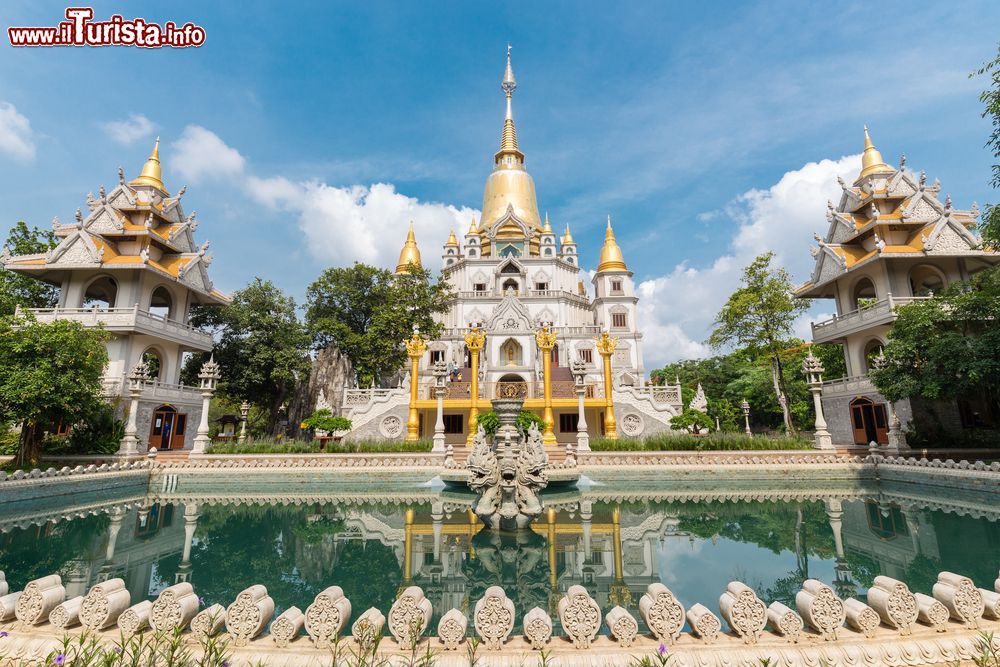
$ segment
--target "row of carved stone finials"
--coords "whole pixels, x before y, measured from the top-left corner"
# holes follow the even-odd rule
[[[244,589],[228,607],[216,603],[204,609],[190,582],[178,583],[163,590],[155,601],[144,600],[134,605],[122,579],[112,579],[93,586],[86,595],[67,600],[60,576],[55,574],[30,581],[22,591],[9,593],[4,573],[0,571],[0,623],[16,618],[26,628],[47,623],[63,631],[78,626],[97,631],[116,625],[126,637],[150,629],[161,631],[189,628],[195,636],[205,638],[226,630],[236,646],[243,646],[260,635],[270,622],[270,636],[279,647],[286,647],[306,632],[316,648],[327,648],[343,634],[352,613],[351,602],[337,585],[320,592],[304,612],[293,606],[272,620],[276,605],[262,584]],[[753,645],[769,624],[775,633],[797,643],[806,625],[826,640],[834,640],[843,625],[870,638],[883,624],[907,636],[917,622],[944,633],[952,619],[974,629],[984,616],[1000,620],[1000,577],[991,591],[977,588],[968,577],[941,571],[930,595],[912,593],[905,583],[885,576],[876,577],[867,595],[867,604],[853,598],[841,601],[832,588],[815,579],[807,579],[795,599],[796,611],[777,601],[766,606],[752,588],[738,581],[730,582],[719,600],[719,611],[733,633]],[[432,618],[432,605],[419,586],[409,586],[399,595],[386,616],[374,607],[363,612],[351,627],[351,635],[362,649],[370,649],[386,628],[400,647],[409,647],[420,641]],[[639,601],[640,616],[655,639],[672,646],[687,622],[693,635],[710,644],[719,637],[722,621],[700,602],[686,609],[665,585],[653,582]],[[558,617],[564,633],[576,648],[587,649],[602,627],[602,609],[583,586],[572,585],[558,602]],[[475,605],[472,617],[475,630],[486,648],[499,650],[512,634],[516,609],[501,587],[492,586]],[[522,619],[524,638],[536,649],[544,648],[553,637],[553,620],[545,610],[535,606]],[[627,609],[616,605],[603,617],[612,637],[623,647],[631,646],[639,631],[638,622]],[[436,633],[445,649],[456,649],[467,635],[468,617],[456,608],[441,616]]]

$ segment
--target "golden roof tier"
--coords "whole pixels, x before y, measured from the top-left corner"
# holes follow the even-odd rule
[[[605,240],[600,253],[600,260],[597,269],[598,272],[611,271],[628,271],[627,267],[625,263],[621,249],[617,243],[614,234],[611,224],[610,215],[608,217]]]
[[[159,147],[160,139],[157,137],[154,144],[153,150],[144,165],[139,176],[131,181],[129,185],[148,185],[156,188],[165,194],[168,194],[162,180],[162,173],[159,155]]]
[[[542,226],[538,210],[534,183],[524,166],[524,155],[518,148],[516,132],[512,115],[512,95],[517,86],[510,63],[510,47],[508,47],[506,71],[501,85],[506,97],[507,105],[500,150],[495,154],[495,167],[485,183],[480,229],[486,230],[510,213],[525,225],[539,231]]]
[[[411,265],[418,269],[422,268],[420,252],[418,248],[414,233],[412,221],[411,220],[406,240],[401,250],[398,263],[395,270],[396,275],[408,273]]]

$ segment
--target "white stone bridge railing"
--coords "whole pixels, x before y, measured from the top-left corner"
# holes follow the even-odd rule
[[[811,324],[813,342],[818,343],[829,342],[874,325],[890,323],[896,318],[895,310],[897,306],[923,300],[931,297],[895,297],[890,294],[886,298],[829,319]]]
[[[59,469],[53,467],[43,470],[36,468],[30,471],[18,470],[10,474],[0,469],[0,484],[24,481],[31,483],[41,480],[59,478],[97,473],[120,473],[129,471],[148,470],[153,464],[145,459],[137,461],[96,465],[92,464],[87,466],[79,465],[73,468],[65,466]]]
[[[39,309],[18,309],[17,313],[30,312],[39,322],[51,322],[58,319],[76,321],[88,326],[103,324],[106,329],[113,332],[132,332],[170,338],[197,350],[208,351],[213,348],[213,338],[210,334],[185,323],[134,307],[127,308],[68,308],[62,307]]]
[[[670,665],[709,667],[765,663],[814,667],[824,664],[872,667],[933,665],[978,658],[985,650],[1000,650],[1000,639],[982,633],[1000,630],[1000,577],[990,589],[977,588],[971,579],[952,572],[940,572],[929,594],[911,592],[905,583],[885,576],[876,577],[865,602],[855,598],[840,599],[831,587],[815,579],[804,580],[793,605],[761,599],[752,588],[736,580],[724,585],[717,603],[682,601],[660,582],[651,583],[637,605],[637,614],[619,605],[603,610],[585,587],[573,584],[557,601],[557,615],[536,606],[521,618],[522,636],[512,636],[516,620],[514,604],[500,586],[489,587],[468,613],[458,609],[442,610],[437,627],[432,629],[433,605],[418,585],[404,588],[389,609],[370,608],[352,619],[353,606],[340,587],[332,584],[314,598],[275,616],[275,603],[264,585],[251,585],[231,600],[201,600],[190,581],[167,586],[153,602],[142,592],[130,592],[121,578],[95,584],[86,595],[68,599],[61,577],[56,573],[30,582],[14,593],[0,572],[0,627],[4,627],[4,653],[31,662],[62,651],[64,638],[89,633],[110,656],[117,640],[156,633],[181,633],[181,641],[193,649],[211,637],[225,633],[233,661],[290,665],[316,664],[329,657],[333,644],[342,649],[341,656],[361,651],[392,664],[415,651],[432,653],[435,665],[468,665],[467,647],[470,624],[480,642],[477,664],[498,665],[536,660],[544,649],[551,664],[633,665],[636,657],[669,654]]]

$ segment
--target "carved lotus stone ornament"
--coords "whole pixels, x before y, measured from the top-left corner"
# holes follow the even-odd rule
[[[551,618],[547,612],[539,607],[535,607],[526,613],[523,619],[522,624],[525,639],[531,643],[532,649],[538,650],[543,649],[550,640],[552,636],[553,627]]]
[[[121,614],[131,605],[131,597],[129,592],[125,587],[125,582],[120,578],[113,578],[95,585],[88,592],[82,601],[79,617],[82,625],[89,630],[96,631],[101,630],[116,623]]]
[[[743,639],[745,644],[756,644],[759,637],[767,622],[767,612],[765,604],[756,595],[753,589],[741,582],[733,581],[728,584],[727,589],[720,597],[719,604],[722,615],[732,630]]]
[[[468,621],[465,615],[457,609],[451,609],[440,619],[437,630],[437,635],[446,650],[456,650],[465,638]]]
[[[199,601],[190,582],[182,582],[169,587],[162,591],[153,605],[150,617],[150,625],[154,630],[163,631],[173,631],[174,629],[186,627],[197,614],[199,609]]]
[[[919,622],[929,626],[939,632],[946,632],[950,614],[948,609],[939,601],[932,597],[918,592],[915,596],[915,601],[917,605]]]
[[[587,649],[599,631],[602,618],[600,607],[583,586],[575,585],[569,587],[566,596],[559,600],[558,607],[559,616],[562,627],[577,649]]]
[[[846,614],[844,603],[837,597],[832,588],[815,579],[808,579],[803,584],[803,588],[796,594],[796,607],[806,624],[821,634],[822,638],[827,641],[836,639],[838,629],[843,626],[846,619]]]
[[[359,645],[363,652],[371,650],[380,636],[386,620],[385,617],[377,608],[371,607],[363,613],[355,622],[352,626],[352,635],[354,639]]]
[[[293,641],[298,638],[304,626],[305,614],[297,607],[293,606],[281,613],[272,623],[270,629],[270,636],[279,648],[285,648]]]
[[[933,597],[939,600],[949,611],[951,618],[960,621],[968,627],[977,628],[985,610],[984,602],[981,594],[970,579],[954,573],[945,571],[938,574],[938,580],[933,587]]]
[[[978,589],[984,601],[984,616],[994,619],[1000,619],[1000,593],[995,592],[984,589]]]
[[[489,650],[501,650],[502,644],[506,641],[513,629],[515,613],[514,603],[507,597],[502,587],[492,586],[485,591],[485,595],[476,603],[474,610],[474,625],[477,633]]]
[[[0,570],[0,597],[6,596],[9,592],[9,588],[8,583],[5,578],[5,574],[4,571]]]
[[[216,603],[198,613],[191,622],[190,629],[195,636],[200,639],[206,639],[219,633],[225,625],[226,613],[225,607],[220,604]]]
[[[388,617],[389,630],[397,643],[403,646],[408,646],[418,641],[426,629],[430,621],[432,613],[432,605],[419,586],[410,586],[404,590],[391,607]]]
[[[668,645],[672,645],[683,629],[685,619],[684,608],[669,589],[661,583],[657,582],[648,585],[646,593],[640,598],[639,605],[640,615],[649,629],[658,640]]]
[[[907,635],[911,633],[913,624],[917,621],[918,615],[917,604],[914,596],[904,582],[885,576],[879,576],[874,579],[873,585],[869,590],[867,596],[868,604],[879,614],[881,621],[890,626],[899,630],[900,634]]]
[[[55,627],[61,629],[66,629],[79,624],[79,614],[81,606],[83,600],[83,596],[78,596],[65,601],[56,607],[49,615],[49,623]]]
[[[4,596],[0,597],[0,622],[8,621],[15,617],[16,603],[23,592],[19,591],[18,592],[10,593]]]
[[[275,606],[272,598],[268,595],[266,587],[262,585],[253,585],[240,593],[235,600],[226,610],[226,627],[236,646],[245,646],[251,640],[261,633],[273,615]]]
[[[846,615],[846,619],[848,626],[859,632],[863,633],[866,638],[873,638],[880,624],[881,620],[878,613],[869,606],[854,598],[848,598],[844,603]]]
[[[313,603],[306,609],[305,618],[305,629],[317,648],[330,648],[332,640],[339,636],[350,618],[352,611],[351,603],[344,595],[342,589],[338,586],[330,586],[315,597]]]
[[[149,626],[149,618],[153,604],[150,600],[144,600],[125,610],[118,618],[117,625],[120,631],[125,638],[129,638],[141,632]]]
[[[717,640],[721,630],[721,621],[708,608],[698,602],[688,610],[686,616],[688,623],[691,627],[693,633],[707,643],[713,643]]]
[[[776,633],[787,638],[793,643],[798,642],[802,631],[804,628],[804,622],[801,616],[782,603],[776,601],[767,607],[767,619],[770,625]]]
[[[620,606],[615,606],[606,615],[605,621],[611,635],[618,643],[623,648],[629,648],[635,640],[638,633],[638,625],[635,619],[627,610]]]
[[[44,622],[53,609],[65,600],[65,589],[62,585],[60,576],[54,574],[31,581],[25,587],[15,604],[15,615],[18,621],[27,625],[34,625]]]

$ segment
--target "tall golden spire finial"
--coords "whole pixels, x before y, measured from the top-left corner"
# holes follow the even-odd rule
[[[502,135],[501,147],[496,157],[498,161],[503,154],[515,154],[523,161],[523,156],[518,149],[516,131],[513,121],[512,110],[512,96],[517,87],[517,83],[512,70],[510,52],[512,47],[508,43],[507,52],[506,67],[501,87],[506,97],[506,112]]]
[[[412,222],[411,220],[406,240],[400,254],[398,263],[395,270],[396,275],[410,272],[411,265],[418,269],[422,268],[420,253],[416,241]]]
[[[451,230],[445,246],[458,247],[458,243],[457,238],[453,230]]]
[[[467,233],[470,234],[474,234],[478,233],[478,228],[477,221],[475,215],[471,215],[471,221],[469,229]]]
[[[867,124],[864,127],[864,149],[862,159],[862,169],[858,178],[859,180],[873,173],[892,173],[896,170],[889,165],[885,164],[881,154],[874,145],[869,134]]]
[[[548,215],[546,210],[544,221],[544,225],[542,231],[544,233],[552,233],[552,229],[550,225]]]
[[[574,241],[571,235],[569,223],[568,225],[567,223],[564,235],[561,237],[560,241],[562,245],[573,244]]]
[[[605,239],[600,254],[600,260],[597,270],[598,272],[619,270],[624,272],[628,270],[623,258],[622,252],[616,241],[611,224],[610,214],[608,215],[607,225],[605,235]]]
[[[130,182],[131,185],[145,185],[152,186],[165,193],[167,192],[162,181],[162,173],[159,155],[159,150],[160,138],[157,137],[154,144],[153,150],[144,165],[139,176]]]

